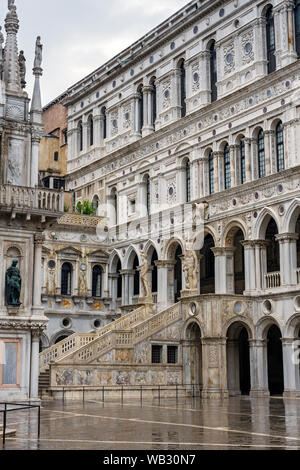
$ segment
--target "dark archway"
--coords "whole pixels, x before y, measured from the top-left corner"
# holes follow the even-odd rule
[[[152,270],[151,274],[152,284],[151,282],[152,288],[152,293],[157,293],[158,289],[158,274],[157,267],[155,263],[157,260],[158,262],[158,256],[156,251],[154,248],[151,260],[151,266]]]
[[[182,254],[182,250],[180,245],[179,244],[175,253],[175,257],[174,276],[174,298],[175,304],[179,299],[181,294],[182,286],[182,262],[181,258]]]
[[[266,234],[265,239],[269,242],[267,248],[267,272],[269,273],[281,271],[280,270],[279,243],[276,239],[276,235],[278,234],[278,229],[275,221],[272,217],[266,229]]]
[[[281,337],[281,333],[279,329],[276,325],[272,325],[268,330],[267,339],[267,351],[268,373],[268,379],[269,389],[270,395],[282,395],[284,390],[283,362],[283,355]]]
[[[200,293],[203,294],[211,293],[215,293],[215,259],[214,254],[212,250],[215,246],[215,244],[212,236],[209,233],[205,238],[203,247],[200,252],[201,257],[200,264]]]
[[[235,294],[243,294],[245,287],[245,273],[244,252],[244,248],[241,242],[244,241],[244,237],[243,233],[240,228],[236,233],[234,237],[234,245],[235,249],[234,258],[234,268],[235,290]]]
[[[56,344],[60,342],[69,337],[69,335],[62,335],[60,336],[56,339],[54,344]]]
[[[250,358],[249,335],[245,326],[239,322],[235,322],[229,328],[227,334],[227,378],[228,388],[230,395],[235,395],[240,394],[245,395],[249,395],[251,388]]]
[[[136,255],[133,262],[134,278],[134,284],[133,295],[136,296],[140,295],[140,273],[138,269],[139,265],[139,260],[137,255]]]
[[[197,323],[191,323],[188,327],[186,333],[186,337],[188,344],[187,349],[186,366],[186,385],[197,385],[201,390],[203,381],[202,372],[202,351],[201,332],[200,328]]]

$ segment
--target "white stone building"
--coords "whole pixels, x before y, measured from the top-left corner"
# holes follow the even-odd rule
[[[67,188],[75,192],[76,203],[86,197],[99,201],[98,216],[108,216],[109,243],[98,242],[109,253],[107,297],[112,311],[121,312],[133,310],[141,294],[139,270],[142,264],[141,252],[146,251],[150,265],[149,278],[157,310],[156,318],[165,321],[139,333],[137,317],[128,316],[128,336],[121,335],[114,346],[92,349],[101,339],[86,338],[87,346],[70,346],[69,357],[63,354],[51,373],[51,386],[113,383],[120,384],[149,383],[156,380],[166,383],[194,383],[200,385],[204,396],[225,396],[243,392],[258,396],[270,393],[294,396],[300,393],[299,367],[292,359],[300,328],[300,153],[300,2],[296,0],[205,0],[191,2],[120,54],[69,89],[65,104],[68,109],[68,139]],[[182,268],[187,250],[204,222],[204,245],[196,251],[199,263],[197,291],[187,289]],[[90,364],[95,377],[82,383],[82,375]],[[197,215],[197,207],[204,207],[204,218]],[[179,230],[189,217],[190,229]],[[44,366],[50,361],[43,355]],[[107,214],[101,211],[106,202]],[[104,369],[97,377],[99,365]]]
[[[33,71],[35,78],[34,91],[31,104],[25,88],[25,77],[26,69],[22,50],[18,53],[17,38],[19,22],[14,2],[9,0],[5,26],[6,37],[4,49],[4,36],[0,30],[0,254],[1,258],[0,279],[0,401],[38,400],[38,383],[39,339],[48,322],[41,301],[42,288],[41,277],[41,268],[43,237],[44,230],[54,223],[57,217],[63,214],[64,198],[63,193],[38,188],[38,155],[39,143],[42,133],[42,114],[39,79],[42,73],[39,37],[36,44],[36,56]],[[20,271],[21,281],[21,290],[19,298],[14,302],[8,292],[7,271],[14,261]]]

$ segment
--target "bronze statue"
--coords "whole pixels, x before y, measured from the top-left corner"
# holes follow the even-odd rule
[[[7,269],[6,274],[5,282],[6,302],[7,306],[19,307],[21,305],[20,301],[21,287],[22,282],[20,272],[17,266],[19,260],[13,260],[12,265]]]

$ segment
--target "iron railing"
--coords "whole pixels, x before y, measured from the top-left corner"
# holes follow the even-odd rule
[[[37,408],[38,410],[38,437],[40,437],[40,405],[19,404],[17,403],[0,402],[0,406],[4,406],[4,409],[0,410],[0,414],[1,412],[3,416],[2,425],[3,426],[2,433],[3,431],[2,441],[3,447],[4,447],[6,439],[7,417],[7,413],[18,411],[32,409]],[[7,408],[10,406],[14,406],[14,408]]]

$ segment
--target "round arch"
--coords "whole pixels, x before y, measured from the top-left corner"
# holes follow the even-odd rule
[[[223,231],[222,246],[233,246],[233,239],[237,231],[240,230],[242,231],[244,238],[244,240],[246,240],[248,235],[248,232],[246,224],[242,221],[237,219],[230,221],[226,226]]]
[[[277,215],[272,209],[268,208],[264,208],[258,217],[254,228],[254,239],[265,239],[265,238],[267,227],[271,219],[272,217],[277,225],[278,233],[281,233],[280,228],[280,223],[278,219]]]
[[[74,334],[75,334],[75,331],[71,330],[61,330],[52,335],[52,336],[49,342],[50,347],[51,346],[58,343],[59,338],[62,338],[62,340],[69,337]]]

